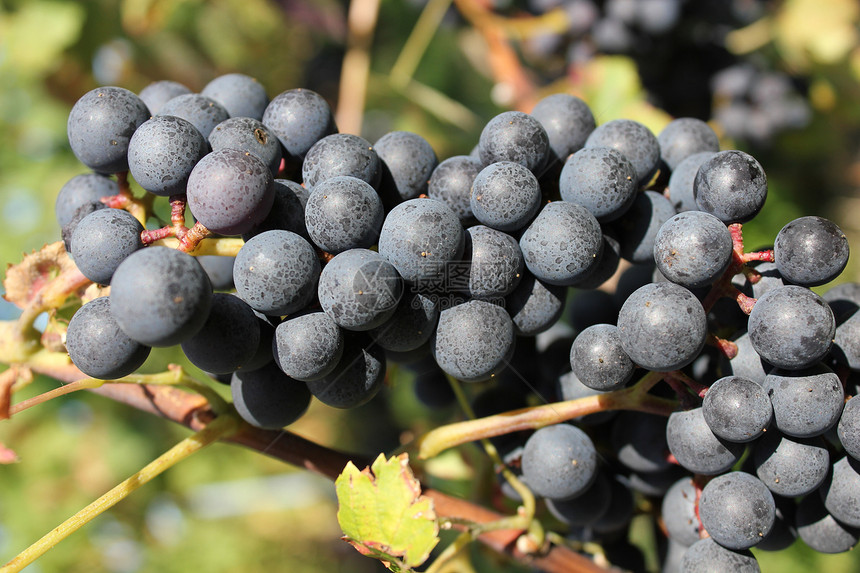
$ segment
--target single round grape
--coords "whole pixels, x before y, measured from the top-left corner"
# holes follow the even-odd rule
[[[831,473],[819,490],[826,509],[836,520],[850,527],[860,527],[860,463],[849,456],[845,456],[833,464]]]
[[[335,133],[324,137],[317,142],[308,150],[302,165],[302,176],[304,185],[312,190],[317,185],[328,179],[339,176],[350,176],[363,180],[375,188],[379,185],[382,171],[381,161],[373,147],[368,141],[356,135],[340,133]]]
[[[261,368],[254,370],[239,370],[233,374],[230,385],[233,403],[242,419],[253,426],[265,429],[279,429],[296,421],[306,412],[310,404],[311,394],[304,383],[290,378],[281,371],[273,361]]]
[[[298,166],[311,147],[322,138],[338,131],[331,108],[324,98],[314,91],[305,89],[292,89],[281,93],[271,100],[264,112],[262,119],[263,124],[275,134],[283,145],[287,162]]]
[[[256,235],[243,245],[236,257],[233,276],[238,296],[256,310],[268,315],[287,315],[303,309],[314,297],[320,273],[320,263],[312,246],[297,234],[288,231],[272,230]]]
[[[736,551],[723,547],[711,538],[706,538],[698,541],[688,548],[682,558],[679,570],[685,573],[760,573],[761,569],[752,553],[747,550],[743,551]]]
[[[600,125],[591,133],[585,143],[584,148],[607,147],[615,149],[627,158],[634,168],[636,182],[639,187],[647,184],[658,168],[660,157],[660,147],[657,139],[646,126],[633,120],[625,119],[616,119]]]
[[[440,309],[436,299],[419,293],[405,292],[392,316],[386,322],[370,331],[371,337],[385,350],[397,352],[409,352],[417,349],[429,341],[435,329],[440,313]]]
[[[849,256],[849,245],[847,237],[835,223],[822,217],[807,216],[795,219],[784,226],[777,235],[774,244],[774,257],[776,266],[783,277],[791,283],[809,287],[816,286],[829,282],[838,276],[847,264]]]
[[[78,223],[72,236],[71,245],[71,255],[82,274],[94,282],[100,284],[110,284],[113,275],[119,265],[129,256],[144,246],[141,240],[141,233],[144,229],[138,220],[127,211],[116,209],[100,209],[89,214]]]
[[[737,550],[748,549],[762,541],[770,531],[775,519],[775,504],[770,490],[757,478],[748,473],[736,471],[715,477],[705,485],[701,494],[698,510],[703,526],[713,540],[728,549]]]
[[[151,246],[132,253],[117,268],[111,281],[110,303],[111,312],[121,329],[132,339],[150,346],[173,346],[191,337],[201,329],[208,315],[212,297],[212,286],[205,272],[195,258],[187,254],[170,248]]]
[[[797,497],[814,492],[824,481],[830,469],[830,456],[822,438],[810,439],[788,437],[777,431],[773,430],[766,433],[760,440],[755,443],[754,460],[756,475],[773,493],[787,497]]]
[[[617,220],[612,222],[612,228],[621,248],[620,252],[623,258],[635,264],[641,264],[646,263],[650,265],[654,264],[654,247],[659,230],[664,223],[677,214],[670,201],[662,195],[653,191],[638,192],[631,207]]]
[[[283,230],[295,233],[310,241],[305,224],[305,208],[309,195],[309,191],[296,182],[284,179],[273,180],[274,194],[273,204],[265,219],[243,234],[243,238],[246,242],[252,237],[263,232],[271,230]]]
[[[379,253],[391,263],[402,277],[419,291],[434,290],[438,293],[444,280],[447,265],[462,258],[465,242],[464,231],[456,214],[443,202],[432,199],[419,198],[400,203],[387,214],[380,233],[378,245]]]
[[[107,380],[120,378],[136,371],[145,361],[149,355],[151,348],[128,337],[120,328],[110,312],[110,300],[106,297],[99,297],[85,304],[75,312],[69,323],[65,339],[65,344],[70,358],[76,367],[88,377]]]
[[[464,225],[469,224],[474,218],[471,207],[471,191],[474,180],[483,167],[479,159],[468,156],[461,155],[451,157],[441,162],[433,171],[428,182],[427,194],[429,198],[435,199],[443,202],[449,206]]]
[[[308,312],[290,316],[276,327],[272,347],[275,361],[284,373],[294,379],[307,382],[318,379],[331,373],[337,365],[343,355],[344,339],[342,331],[330,317],[322,312]]]
[[[563,163],[569,155],[578,151],[583,147],[587,138],[596,127],[595,119],[588,105],[581,99],[573,95],[562,93],[556,93],[543,98],[534,107],[531,112],[531,116],[538,120],[546,131],[548,136],[551,156],[551,161]]]
[[[650,283],[636,290],[626,301],[619,312],[617,325],[622,347],[637,366],[656,371],[670,371],[679,369],[691,363],[701,352],[707,336],[707,321],[704,309],[698,299],[687,289],[673,283]]]
[[[673,172],[683,160],[692,155],[698,153],[719,151],[719,140],[713,129],[706,123],[700,119],[689,117],[682,117],[672,121],[663,129],[657,137],[660,148],[661,158]]]
[[[570,357],[571,368],[583,384],[597,390],[606,391],[621,389],[632,377],[635,367],[632,361],[622,347],[617,327],[610,324],[596,324],[586,328],[579,333],[571,346]]]
[[[188,206],[197,221],[213,232],[225,235],[242,235],[266,218],[274,201],[274,188],[272,174],[263,162],[251,153],[229,148],[211,152],[198,162],[190,174],[187,187]]]
[[[246,117],[261,120],[269,101],[265,88],[255,78],[239,73],[229,73],[217,77],[212,80],[201,90],[201,94],[212,99],[224,107],[231,117]]]
[[[200,369],[213,374],[225,374],[234,372],[247,363],[256,354],[260,340],[260,327],[256,316],[249,305],[234,295],[225,293],[217,293],[213,295],[209,314],[203,326],[196,334],[182,342],[181,347],[188,360]]]
[[[583,206],[563,201],[556,201],[545,205],[520,238],[520,247],[523,253],[525,263],[531,273],[540,280],[553,285],[569,285],[588,276],[596,267],[601,255],[603,244],[601,227],[595,217]]]
[[[482,164],[486,167],[493,163],[508,161],[520,164],[536,174],[545,164],[549,150],[549,138],[547,132],[538,120],[531,116],[522,112],[514,111],[507,111],[499,114],[492,118],[483,129],[479,139],[478,150]]]
[[[529,272],[524,270],[523,275],[517,287],[505,300],[505,307],[512,319],[515,331],[518,336],[534,336],[551,328],[559,319],[564,309],[568,289],[562,286],[550,285],[538,280]]]
[[[162,80],[152,82],[143,88],[139,94],[140,99],[145,103],[151,115],[157,115],[164,104],[171,99],[178,96],[193,93],[188,87],[178,82],[169,80]]]
[[[668,446],[666,440],[666,429],[667,421],[665,417],[642,412],[628,411],[622,411],[613,421],[610,437],[611,443],[617,455],[618,461],[626,467],[638,472],[651,473],[664,470],[670,466],[668,459]]]
[[[142,187],[155,195],[167,197],[173,195],[185,194],[189,177],[195,166],[208,152],[208,145],[198,130],[188,121],[179,117],[165,116],[154,116],[140,125],[131,138],[128,149],[128,159],[130,172],[135,181]]]
[[[524,477],[535,494],[554,500],[564,500],[574,498],[586,491],[597,477],[597,454],[591,439],[580,429],[569,424],[562,423],[545,427],[535,431],[525,444],[521,463]]]
[[[127,155],[129,142],[136,129],[150,117],[150,113],[146,105],[138,96],[126,89],[108,86],[97,88],[86,93],[75,103],[69,114],[67,125],[67,132],[71,149],[80,162],[96,172],[109,174],[128,171]]]
[[[830,554],[840,553],[848,551],[854,547],[860,539],[860,529],[841,523],[828,513],[819,495],[813,494],[805,497],[798,505],[795,521],[798,536],[812,549],[821,553]]]
[[[511,232],[519,230],[529,223],[541,207],[541,192],[539,184],[534,174],[521,164],[508,161],[500,161],[487,166],[478,173],[473,182],[470,198],[471,211],[478,220],[489,227],[502,231]]]
[[[734,442],[745,443],[756,439],[766,432],[773,416],[773,410],[769,396],[762,386],[750,380],[736,376],[726,376],[713,383],[708,390],[702,403],[703,415],[711,430],[719,437]]]
[[[726,224],[746,222],[753,218],[763,207],[767,194],[767,180],[764,170],[755,158],[745,152],[734,150],[726,150],[717,153],[701,165],[694,181],[694,195],[699,209],[715,216]]]
[[[113,196],[119,194],[119,187],[116,181],[108,177],[93,173],[89,173],[75,176],[65,183],[58,193],[55,203],[55,213],[58,225],[62,228],[70,222],[78,209],[84,204],[92,202],[99,202],[101,198]]]
[[[464,382],[472,382],[485,380],[501,372],[508,364],[514,352],[515,340],[512,321],[504,309],[489,302],[476,300],[471,301],[442,310],[431,344],[432,353],[440,367],[449,375]]]
[[[467,283],[462,290],[475,299],[492,299],[506,296],[512,292],[519,283],[524,269],[523,255],[517,242],[513,237],[501,231],[482,225],[477,225],[466,229],[464,258],[468,263],[466,274]]]
[[[712,215],[698,211],[691,211],[677,214],[663,224],[657,234],[654,243],[654,258],[658,269],[668,280],[689,288],[700,288],[710,285],[724,273],[732,260],[733,244],[730,231],[721,221]]]
[[[785,434],[800,438],[817,436],[822,434],[837,424],[843,409],[844,401],[844,391],[838,376],[829,368],[821,363],[807,369],[789,371],[775,368],[767,375],[763,388],[768,394],[773,405],[774,417],[774,425]]]
[[[809,367],[821,360],[830,349],[835,333],[835,320],[832,312],[825,301],[809,289],[799,286],[789,285],[775,288],[767,292],[757,300],[749,317],[748,328],[751,342],[757,353],[774,366],[789,370],[795,370]]]
[[[694,182],[700,166],[713,156],[716,152],[701,152],[688,156],[674,168],[669,178],[668,186],[669,198],[673,206],[678,212],[693,211],[698,211],[694,193]]]
[[[320,182],[312,189],[305,207],[305,226],[312,241],[322,250],[332,254],[337,254],[350,249],[371,247],[377,243],[385,215],[380,197],[370,184],[358,178],[349,176],[337,176]]]
[[[695,483],[690,477],[685,476],[673,484],[666,493],[663,499],[661,507],[661,514],[669,538],[683,545],[688,547],[700,540],[700,522],[697,513],[697,504],[698,494]]]
[[[394,313],[404,290],[402,280],[394,267],[376,252],[366,249],[351,249],[338,254],[327,263],[319,277],[318,296],[321,308],[340,327],[348,330],[361,331],[373,329],[385,323]]]
[[[744,445],[724,440],[716,436],[710,429],[705,421],[701,407],[690,410],[675,412],[669,417],[666,430],[666,436],[669,450],[681,466],[692,472],[707,475],[715,475],[725,472],[737,462],[744,450]]]
[[[438,163],[436,154],[429,142],[418,134],[406,131],[394,131],[384,134],[373,146],[383,165],[383,173],[380,188],[381,192],[387,193],[399,201],[413,199],[428,192],[428,182]]]
[[[839,440],[841,444],[847,453],[856,459],[860,459],[860,398],[854,396],[845,403],[838,425],[837,429]]]
[[[230,117],[226,109],[214,100],[201,94],[192,93],[175,97],[165,103],[159,111],[159,115],[165,115],[176,116],[186,120],[193,124],[204,138],[208,140],[211,132],[216,126]]]
[[[282,156],[281,145],[276,136],[264,125],[258,120],[250,117],[234,116],[216,125],[210,134],[208,140],[212,151],[229,148],[251,153],[257,156],[269,169],[274,177],[278,177]]]
[[[385,352],[364,333],[345,333],[343,355],[334,370],[325,376],[306,383],[310,391],[318,400],[331,407],[345,409],[358,407],[370,401],[382,387],[386,370]]]
[[[604,147],[593,147],[579,150],[568,158],[560,174],[559,189],[563,200],[584,205],[602,224],[619,218],[629,209],[635,199],[637,190],[637,181],[634,167],[622,153],[612,148]]]

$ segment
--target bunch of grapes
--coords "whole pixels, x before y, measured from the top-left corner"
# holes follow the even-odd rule
[[[453,400],[447,377],[481,389],[471,405],[478,416],[588,396],[597,398],[589,415],[527,432],[495,431],[495,447],[573,540],[605,542],[609,558],[631,559],[624,537],[639,498],[651,499],[666,537],[665,571],[759,571],[750,547],[779,551],[799,538],[824,553],[848,551],[860,536],[860,415],[855,371],[860,367],[860,287],[846,282],[820,296],[809,288],[833,281],[848,264],[849,242],[835,223],[821,217],[791,220],[776,236],[772,250],[746,252],[741,227],[763,209],[768,189],[765,171],[751,154],[720,148],[716,134],[702,120],[678,118],[657,135],[635,120],[618,119],[598,126],[585,101],[561,93],[544,98],[530,113],[504,112],[488,121],[472,154],[438,160],[432,146],[416,132],[390,132],[374,143],[338,130],[327,102],[313,91],[294,89],[268,99],[264,87],[246,75],[216,77],[200,94],[173,82],[154,82],[138,95],[118,87],[100,87],[79,98],[68,119],[68,136],[75,155],[94,172],[71,179],[59,193],[55,211],[68,249],[81,273],[110,292],[83,305],[70,320],[65,340],[72,362],[89,377],[114,380],[138,370],[154,347],[180,346],[190,362],[230,386],[234,407],[247,424],[280,429],[300,418],[313,398],[338,409],[364,405],[382,389],[389,362],[414,371],[416,394],[431,407],[444,407]],[[170,202],[171,222],[154,224],[133,208],[159,197]],[[225,236],[245,240],[235,256],[194,257]],[[608,405],[626,391],[626,410],[619,413]],[[146,193],[143,199],[131,193],[126,171]],[[516,499],[519,494],[502,483],[501,491]]]

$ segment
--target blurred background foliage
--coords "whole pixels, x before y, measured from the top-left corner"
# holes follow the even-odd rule
[[[834,218],[857,246],[860,229],[860,6],[853,0],[485,0],[354,0],[352,7],[339,0],[0,0],[0,256],[5,263],[60,237],[52,211],[55,194],[68,179],[84,170],[68,149],[65,127],[68,111],[77,98],[97,85],[119,85],[137,92],[153,80],[174,79],[197,91],[219,74],[237,71],[256,77],[273,97],[284,90],[302,86],[320,92],[337,110],[341,131],[358,132],[371,141],[394,129],[415,131],[430,141],[440,159],[470,152],[484,122],[503,109],[528,110],[540,97],[561,90],[580,95],[591,105],[599,124],[621,116],[639,120],[658,133],[673,116],[692,115],[710,121],[723,139],[723,148],[740,148],[755,154],[769,174],[768,207],[747,228],[748,245],[768,245],[784,223],[805,213]],[[187,572],[376,571],[381,567],[338,540],[332,484],[253,453],[219,444],[170,471],[46,555],[27,571]],[[80,395],[51,402],[0,425],[0,441],[15,449],[22,462],[0,467],[0,562],[8,558],[187,434],[180,428],[94,396]],[[382,397],[353,412],[336,412],[317,404],[292,429],[321,443],[370,455],[392,449],[452,412],[429,412],[415,400],[405,376]],[[764,571],[860,571],[856,555],[820,556],[797,544],[779,555],[757,552]],[[462,453],[440,458],[426,469],[465,495],[484,495],[477,478],[489,469],[468,447]],[[370,60],[365,85],[360,64],[354,77],[343,63],[348,51]],[[517,570],[476,552],[477,570]],[[161,369],[177,355],[157,352],[146,368]],[[54,383],[39,379],[21,397],[45,391]],[[857,266],[853,259],[841,280],[857,280]],[[0,318],[9,318],[15,309],[0,305]]]

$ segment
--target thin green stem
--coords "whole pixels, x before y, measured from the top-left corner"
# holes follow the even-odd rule
[[[31,407],[41,404],[54,398],[80,390],[87,389],[97,388],[103,385],[105,381],[92,378],[85,378],[62,386],[20,402],[14,405],[10,409],[10,415],[14,415]]]
[[[667,416],[677,408],[677,402],[648,394],[648,390],[663,378],[663,373],[650,372],[631,387],[588,397],[516,410],[482,418],[442,426],[427,433],[421,440],[419,448],[419,458],[425,459],[436,455],[449,448],[468,442],[497,436],[521,430],[531,430],[558,423],[597,412],[611,410],[633,410]]]
[[[445,14],[453,0],[429,0],[423,10],[399,54],[390,72],[390,80],[393,86],[400,90],[406,89],[407,84],[411,81],[416,69]]]
[[[240,423],[237,417],[228,415],[217,418],[203,429],[182,441],[71,517],[22,552],[0,569],[0,573],[17,573],[30,564],[58,543],[127,496],[134,491],[180,461],[215,441],[232,434],[239,428]]]

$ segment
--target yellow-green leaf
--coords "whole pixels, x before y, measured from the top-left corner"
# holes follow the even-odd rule
[[[421,495],[420,483],[415,478],[408,464],[408,454],[403,454],[387,459],[381,454],[370,467],[361,471],[350,461],[335,482],[339,506],[337,517],[346,539],[362,553],[387,561],[398,561],[407,567],[414,567],[423,563],[438,542],[439,526],[431,499]]]

